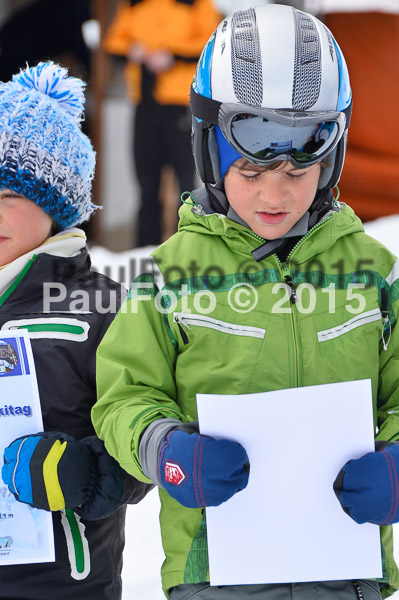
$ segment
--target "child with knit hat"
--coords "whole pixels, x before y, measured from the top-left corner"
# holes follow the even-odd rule
[[[45,431],[14,440],[5,451],[0,494],[14,502],[13,497],[32,506],[53,511],[55,546],[55,563],[0,566],[0,597],[33,600],[83,598],[101,600],[121,598],[121,574],[126,502],[137,503],[150,488],[124,472],[107,453],[102,442],[95,436],[90,417],[90,410],[96,399],[95,368],[96,349],[120,304],[122,291],[119,285],[102,275],[90,271],[90,261],[84,232],[76,227],[89,219],[96,206],[91,203],[91,187],[95,164],[95,153],[87,136],[82,133],[80,125],[84,103],[84,82],[68,76],[67,70],[53,63],[42,63],[22,71],[9,82],[0,84],[0,326],[2,330],[27,328],[31,338]],[[44,475],[44,461],[55,461],[54,477],[49,484]],[[51,286],[57,286],[57,295],[51,296]]]

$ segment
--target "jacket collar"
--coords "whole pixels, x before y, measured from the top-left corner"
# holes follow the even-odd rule
[[[19,257],[10,263],[0,268],[0,297],[4,294],[33,259],[35,257],[43,253],[54,256],[61,257],[72,257],[80,253],[81,249],[85,247],[86,241],[86,236],[84,232],[77,228],[72,228],[55,235],[48,239],[40,246]]]
[[[25,266],[25,274],[18,282],[18,277],[3,294],[0,298],[0,312],[5,305],[9,311],[24,307],[25,312],[28,302],[30,312],[41,312],[43,309],[43,303],[44,283],[62,283],[66,285],[80,274],[84,278],[91,265],[90,257],[86,245],[75,256],[67,257],[54,256],[46,253],[42,253],[31,258]]]
[[[223,214],[215,212],[205,188],[200,188],[192,193],[194,205],[184,204],[180,209],[179,231],[191,231],[208,235],[221,235],[233,250],[250,254],[265,242],[244,225],[235,222]],[[315,225],[311,225],[310,230],[303,236],[295,240],[295,260],[297,264],[306,262],[319,252],[325,251],[335,243],[339,238],[351,233],[362,232],[364,230],[360,220],[350,207],[340,202],[334,202],[335,211],[327,211]],[[305,244],[301,243],[304,238],[313,240],[311,244]],[[275,249],[268,256],[277,250]]]

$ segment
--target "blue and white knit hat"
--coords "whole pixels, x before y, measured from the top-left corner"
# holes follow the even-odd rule
[[[88,137],[82,132],[80,124],[83,117],[85,83],[79,79],[69,76],[67,70],[51,62],[46,62],[22,70],[7,83],[0,83],[0,189],[6,188],[24,196],[42,208],[55,222],[59,231],[86,221],[97,207],[91,201],[91,189],[95,165],[95,153]]]

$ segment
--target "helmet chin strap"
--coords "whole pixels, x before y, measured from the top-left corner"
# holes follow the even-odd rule
[[[230,206],[225,193],[223,181],[219,181],[216,185],[212,185],[207,182],[205,183],[205,187],[208,193],[212,207],[216,212],[220,214],[227,215],[228,210]]]
[[[315,198],[306,216],[306,221],[303,216],[284,237],[269,241],[267,240],[252,252],[252,254],[257,262],[263,260],[272,254],[281,252],[286,249],[287,245],[291,246],[293,238],[300,238],[304,235],[329,212],[335,209],[334,200],[332,189],[317,190]],[[218,213],[226,215],[233,220],[248,227],[236,213],[232,211],[225,194],[223,182],[213,186],[207,183],[205,185],[207,190],[212,208]],[[301,223],[301,227],[296,226]],[[306,230],[302,230],[304,226]]]
[[[315,198],[310,208],[309,229],[321,220],[326,214],[332,210],[335,210],[334,198],[332,188],[317,190]]]

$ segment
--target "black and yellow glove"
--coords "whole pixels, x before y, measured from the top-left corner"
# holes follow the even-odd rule
[[[69,508],[74,509],[81,517],[91,520],[103,518],[109,515],[122,504],[125,484],[125,474],[116,461],[106,452],[103,442],[94,436],[79,441],[68,435],[56,432],[43,432],[15,439],[5,450],[2,477],[4,482],[17,499],[36,508],[53,511]]]

